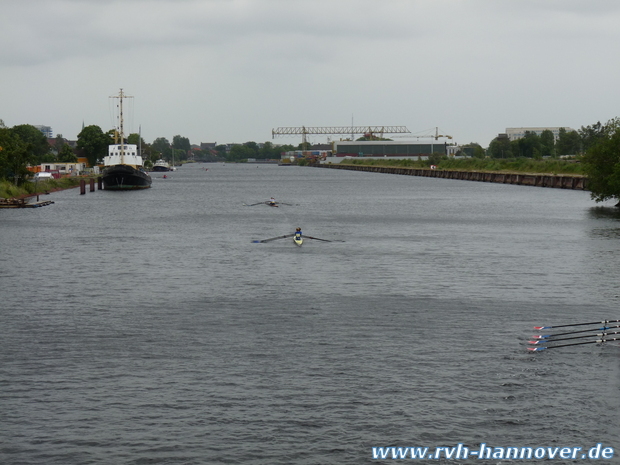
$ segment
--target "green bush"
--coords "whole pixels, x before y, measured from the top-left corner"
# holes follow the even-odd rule
[[[87,184],[90,182],[90,178],[86,177],[63,177],[63,178],[39,181],[35,182],[27,182],[18,187],[10,181],[0,181],[0,198],[14,198],[48,192],[55,189],[65,189],[79,186],[81,180],[85,180]]]
[[[0,181],[0,198],[11,198],[18,197],[23,195],[27,195],[29,193],[22,187],[18,187],[14,184],[10,182],[6,181]]]

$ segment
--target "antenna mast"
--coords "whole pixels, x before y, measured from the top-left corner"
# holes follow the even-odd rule
[[[119,105],[119,128],[120,144],[120,148],[121,164],[124,164],[125,145],[124,138],[124,132],[123,109],[123,98],[133,98],[132,96],[128,96],[123,93],[123,89],[121,88],[118,96],[113,96],[109,98],[117,98],[120,100]]]

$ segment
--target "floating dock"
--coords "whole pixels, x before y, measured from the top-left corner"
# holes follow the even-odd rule
[[[0,208],[37,208],[55,203],[52,201],[44,201],[32,203],[27,203],[25,199],[0,199]]]

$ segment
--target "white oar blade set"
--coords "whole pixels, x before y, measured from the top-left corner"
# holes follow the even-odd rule
[[[261,240],[253,240],[252,243],[262,243],[269,242],[275,240],[287,238],[295,236],[294,232],[293,234],[289,234],[275,237]],[[303,238],[306,239],[311,239],[326,242],[344,242],[346,241],[340,240],[330,240],[318,238],[310,236],[304,235]]]
[[[620,341],[620,324],[610,325],[612,323],[620,323],[620,320],[604,320],[594,322],[549,326],[535,326],[534,330],[556,330],[560,328],[576,327],[581,326],[596,326],[588,329],[585,329],[565,331],[561,328],[560,332],[553,331],[548,334],[541,334],[532,336],[533,340],[527,341],[536,347],[528,347],[528,351],[540,351],[548,349],[588,344],[600,344],[613,341]],[[575,341],[580,339],[585,339],[582,341]]]
[[[281,202],[262,201],[257,203],[249,204],[244,203],[243,206],[247,206],[266,205],[276,207],[280,205],[284,205],[289,206],[300,205],[298,204],[292,204]]]

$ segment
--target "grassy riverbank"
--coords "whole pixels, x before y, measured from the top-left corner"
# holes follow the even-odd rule
[[[55,191],[72,188],[79,186],[80,180],[85,179],[88,183],[89,177],[65,177],[63,178],[33,182],[28,182],[19,187],[8,181],[0,181],[0,198],[23,198],[33,196],[39,194],[43,194]]]
[[[465,159],[442,159],[436,162],[437,169],[457,171],[479,171],[515,173],[544,174],[584,175],[582,164],[577,160],[550,159],[538,160],[525,158],[511,159],[488,159],[469,158]],[[431,163],[427,160],[396,160],[387,158],[383,159],[359,159],[347,159],[341,164],[395,167],[428,168]]]

